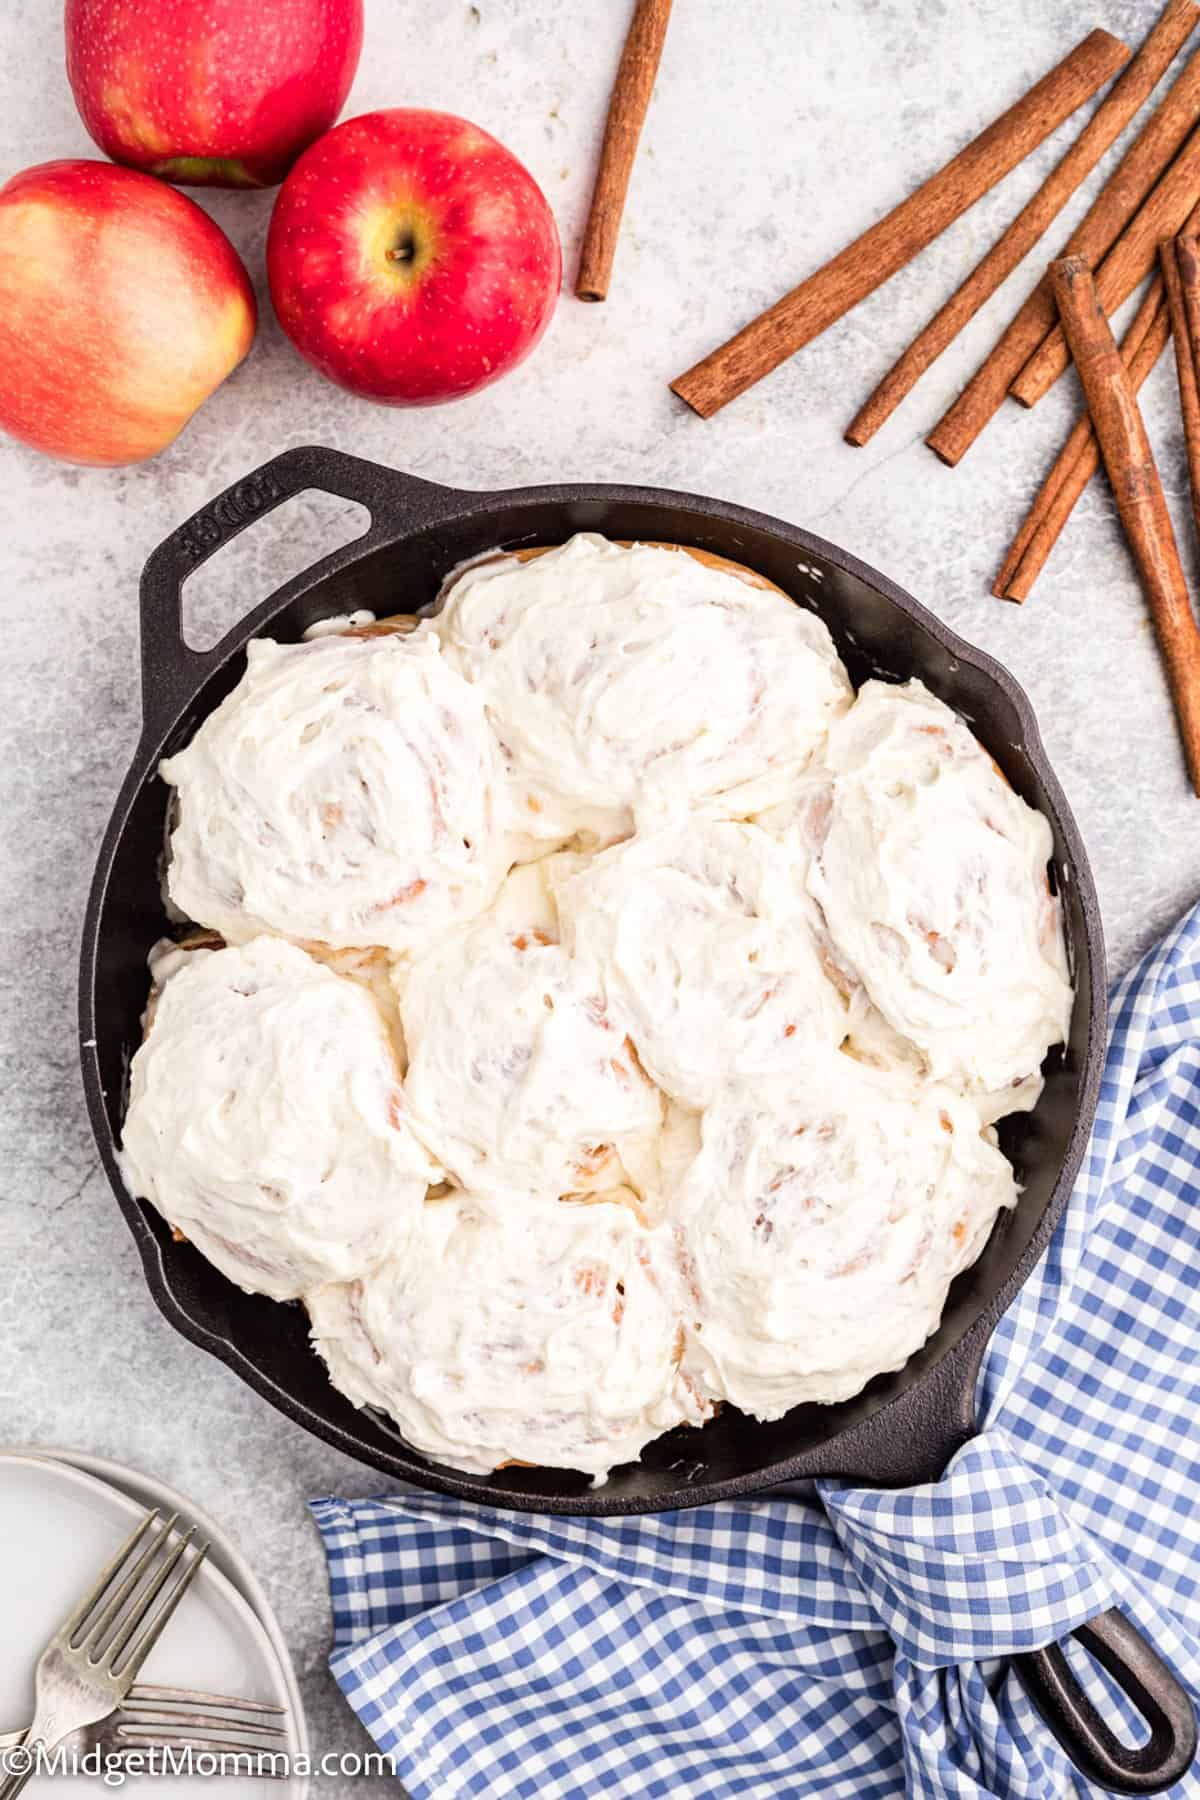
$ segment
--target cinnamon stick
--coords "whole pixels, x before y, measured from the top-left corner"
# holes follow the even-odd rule
[[[1050,175],[950,299],[916,337],[884,377],[845,432],[846,442],[859,447],[867,444],[924,373],[1042,237],[1075,190],[1145,102],[1200,19],[1195,0],[1171,0],[1136,55]]]
[[[1178,233],[1188,213],[1200,197],[1200,126],[1196,129],[1098,267],[1095,285],[1104,312],[1111,314],[1154,267],[1159,242]],[[1070,352],[1062,324],[1056,325],[1009,389],[1023,405],[1034,406],[1054,384],[1070,362]]]
[[[1053,264],[1055,295],[1068,346],[1078,369],[1125,533],[1136,561],[1166,669],[1194,791],[1200,795],[1200,633],[1192,609],[1165,498],[1134,389],[1119,354],[1099,291],[1085,260],[1074,256]]]
[[[1025,601],[1076,504],[1100,466],[1100,452],[1089,413],[1085,410],[1073,429],[1036,498],[991,588],[996,597],[1015,602]],[[1157,362],[1171,333],[1161,280],[1156,277],[1121,344],[1121,356],[1136,392]]]
[[[1160,246],[1162,273],[1166,288],[1174,344],[1178,387],[1189,471],[1192,510],[1198,533],[1200,529],[1200,246],[1195,238],[1183,235]]]
[[[636,0],[633,18],[623,50],[609,106],[599,166],[585,231],[575,291],[579,300],[602,302],[608,294],[619,231],[635,156],[658,71],[673,0]]]
[[[1083,411],[1037,495],[1005,559],[991,590],[998,598],[1025,601],[1074,507],[1099,466],[1100,454],[1087,410]],[[1135,389],[1139,389],[1162,353],[1171,330],[1162,275],[1153,276],[1137,312],[1122,341],[1121,354]],[[1183,234],[1200,231],[1200,202],[1184,222]]]
[[[1063,255],[1079,254],[1094,267],[1105,255],[1165,171],[1200,118],[1200,56],[1193,56],[1121,161],[1066,244]],[[1000,407],[1010,387],[1056,323],[1052,285],[1048,270],[1022,305],[991,353],[927,438],[926,443],[945,464],[955,467]]]
[[[1010,108],[898,206],[729,341],[670,384],[674,392],[702,417],[710,417],[831,325],[906,264],[1019,163],[1126,62],[1129,49],[1104,31],[1093,32]]]

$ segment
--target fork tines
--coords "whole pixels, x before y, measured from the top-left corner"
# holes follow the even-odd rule
[[[172,1707],[179,1704],[195,1710],[203,1709],[207,1712],[214,1710],[232,1713],[284,1717],[287,1709],[277,1704],[174,1687],[140,1683],[124,1703],[123,1711],[152,1707]]]
[[[161,1515],[155,1509],[141,1521],[64,1627],[63,1637],[71,1651],[86,1653],[90,1663],[102,1667],[121,1684],[132,1680],[202,1565],[210,1546],[196,1546],[194,1527],[175,1536],[178,1515],[173,1515],[155,1532]]]
[[[125,1702],[112,1737],[117,1756],[123,1760],[130,1754],[147,1753],[151,1756],[144,1772],[169,1772],[172,1766],[165,1758],[187,1752],[224,1758],[238,1770],[255,1776],[280,1777],[286,1774],[287,1728],[271,1721],[286,1718],[285,1708],[273,1704],[223,1696],[204,1695],[181,1689],[142,1687]]]
[[[186,1690],[140,1688],[123,1703],[116,1731],[122,1739],[151,1734],[164,1741],[172,1732],[206,1732],[234,1748],[236,1739],[243,1736],[263,1741],[259,1747],[273,1748],[272,1742],[287,1738],[287,1729],[272,1722],[286,1716],[283,1708],[272,1704],[220,1696],[194,1694]]]

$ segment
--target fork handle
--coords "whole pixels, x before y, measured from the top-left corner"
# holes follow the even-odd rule
[[[25,1734],[17,1734],[17,1743],[6,1746],[6,1763],[13,1750],[27,1750],[27,1756],[21,1759],[22,1765],[21,1769],[7,1772],[0,1786],[0,1800],[17,1800],[36,1771],[39,1752],[45,1752],[48,1746],[44,1737],[36,1735],[31,1731]]]

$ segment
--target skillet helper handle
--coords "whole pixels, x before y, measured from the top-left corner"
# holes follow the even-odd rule
[[[1192,1700],[1179,1681],[1126,1616],[1114,1608],[1076,1629],[1072,1635],[1107,1670],[1149,1724],[1152,1732],[1146,1743],[1132,1747],[1118,1739],[1080,1686],[1059,1644],[1013,1657],[1013,1662],[1035,1706],[1077,1769],[1099,1787],[1117,1793],[1135,1795],[1159,1793],[1173,1786],[1191,1766],[1197,1747],[1197,1724]]]
[[[222,659],[221,647],[202,653],[187,646],[182,627],[182,589],[187,576],[240,533],[281,504],[310,488],[362,504],[371,513],[371,530],[325,560],[333,567],[341,555],[358,557],[390,525],[436,509],[436,501],[447,489],[321,446],[303,446],[285,452],[238,480],[174,531],[152,553],[141,576],[140,603],[143,727],[149,731],[177,716],[211,668]]]

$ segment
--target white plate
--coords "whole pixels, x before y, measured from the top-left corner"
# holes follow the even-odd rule
[[[0,1456],[0,1591],[5,1626],[0,1643],[0,1728],[16,1727],[32,1717],[33,1669],[37,1654],[143,1514],[143,1505],[84,1471],[34,1457]],[[140,1674],[144,1681],[231,1694],[285,1706],[292,1721],[291,1698],[274,1647],[249,1604],[219,1569],[205,1564]],[[285,1783],[233,1775],[219,1781],[219,1800],[302,1800],[306,1784],[300,1777]],[[181,1800],[215,1795],[212,1782],[197,1777],[154,1781],[154,1791]],[[36,1792],[50,1800],[78,1800],[79,1784],[65,1775],[39,1780]],[[288,1749],[297,1755],[302,1745],[293,1721]]]
[[[211,1544],[210,1559],[251,1606],[275,1653],[288,1698],[289,1714],[299,1751],[308,1758],[310,1746],[303,1702],[290,1653],[269,1601],[255,1573],[223,1528],[208,1514],[167,1484],[116,1462],[76,1450],[48,1449],[33,1445],[19,1445],[0,1452],[0,1458],[16,1456],[63,1464],[83,1471],[132,1498],[145,1508],[158,1507],[168,1516],[177,1511],[185,1516]],[[278,1789],[274,1800],[307,1800],[310,1781],[297,1775],[293,1783]]]

